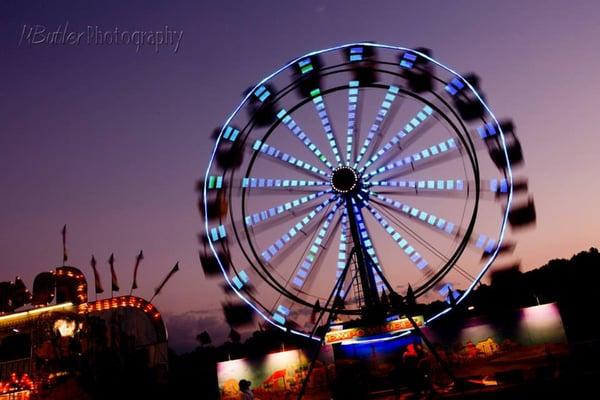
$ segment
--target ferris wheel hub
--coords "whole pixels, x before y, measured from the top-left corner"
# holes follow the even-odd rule
[[[356,191],[359,187],[360,179],[358,173],[352,168],[348,166],[342,166],[333,170],[331,178],[331,183],[332,187],[337,193],[344,194]]]

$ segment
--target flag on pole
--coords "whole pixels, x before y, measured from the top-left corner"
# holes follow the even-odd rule
[[[62,236],[63,254],[63,266],[65,265],[68,259],[68,255],[66,245],[66,241],[67,225],[65,224],[61,232]]]
[[[410,313],[413,313],[416,306],[416,298],[413,290],[410,284],[409,283],[405,299],[406,300],[406,304]]]
[[[317,299],[315,304],[312,309],[310,320],[312,324],[315,324],[316,322],[317,314],[320,313],[321,309],[320,303],[318,299]]]
[[[96,265],[96,260],[94,256],[92,256],[91,263],[91,267],[92,265],[95,281],[95,292],[96,294],[100,294],[104,292],[100,278],[100,276],[97,270]]]
[[[178,261],[161,283],[155,290],[155,292],[151,300],[151,302],[153,298],[159,294],[166,284],[177,271],[179,271],[179,263]]]
[[[111,291],[119,291],[120,289],[118,283],[117,276],[114,267],[114,254],[111,254],[111,255],[108,261],[110,266],[111,272]]]
[[[141,262],[144,258],[143,251],[140,251],[140,252],[136,258],[136,260],[134,269],[133,280],[130,295],[133,290],[138,288],[137,281],[137,274],[139,266]]]

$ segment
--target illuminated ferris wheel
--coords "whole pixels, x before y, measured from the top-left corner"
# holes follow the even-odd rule
[[[511,167],[522,162],[521,148],[510,122],[499,122],[490,110],[479,87],[479,79],[473,74],[462,76],[431,57],[429,51],[368,43],[355,43],[308,53],[282,66],[246,92],[245,97],[219,130],[202,186],[201,210],[205,221],[204,251],[200,254],[205,270],[223,273],[229,291],[273,325],[297,334],[313,335],[320,322],[315,313],[330,314],[341,320],[384,314],[391,293],[413,296],[423,302],[446,301],[448,306],[425,318],[431,320],[463,300],[487,271],[499,252],[508,247],[503,241],[508,224],[519,225],[530,221],[534,214],[532,202],[512,209],[513,194],[527,188],[525,181],[513,180]]]

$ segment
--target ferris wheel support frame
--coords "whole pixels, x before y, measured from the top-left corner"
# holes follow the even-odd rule
[[[333,302],[325,324],[321,327],[325,332],[329,330],[336,314],[335,309],[341,305],[332,300],[339,298],[342,291],[343,285],[349,270],[353,255],[357,257],[358,267],[358,274],[362,270],[361,280],[366,274],[365,280],[375,282],[373,271],[377,271],[390,295],[392,311],[406,317],[410,323],[414,332],[423,342],[447,375],[454,384],[460,384],[449,365],[441,356],[433,344],[427,337],[412,316],[412,311],[406,298],[396,292],[387,279],[376,267],[369,255],[362,253],[362,247],[358,233],[358,226],[354,217],[354,223],[350,222],[350,227],[356,234],[355,238],[353,232],[353,241],[357,239],[350,253],[344,269],[333,288],[324,307],[320,311],[318,319],[310,338],[314,338],[316,331],[319,327],[318,323],[326,312],[329,304]],[[301,400],[304,395],[311,375],[324,343],[326,335],[322,334],[319,338],[313,354],[310,360],[310,365],[296,400]],[[371,308],[366,310],[361,319],[369,323],[375,322],[377,316],[384,315],[378,292],[375,285],[374,292],[377,303],[371,304]],[[351,206],[352,196],[348,194],[345,200]],[[342,304],[348,292],[343,293]],[[370,260],[371,268],[366,262]],[[355,214],[350,211],[349,216]],[[363,260],[358,261],[359,257]]]
[[[369,318],[381,314],[381,303],[376,284],[373,269],[367,263],[365,252],[359,233],[358,225],[353,208],[353,194],[347,194],[345,199],[349,224],[357,262],[357,267],[360,279],[360,283],[365,303],[365,315]]]

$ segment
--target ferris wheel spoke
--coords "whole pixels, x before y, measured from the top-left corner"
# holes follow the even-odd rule
[[[308,251],[308,253],[300,265],[297,266],[296,273],[292,281],[293,286],[297,289],[301,289],[311,275],[313,275],[313,271],[319,268],[313,268],[319,257],[322,253],[321,250],[326,249],[326,245],[328,238],[328,234],[331,223],[340,204],[338,201],[328,213],[326,218],[318,232]]]
[[[241,179],[234,180],[231,186],[237,188],[248,189],[264,189],[280,191],[281,190],[293,190],[297,192],[301,190],[308,190],[331,185],[330,181],[319,180],[294,179],[245,177]],[[206,186],[207,190],[215,191],[222,190],[227,186],[228,186],[224,179],[223,175],[209,175]],[[256,194],[256,190],[252,192]]]
[[[435,229],[448,235],[456,235],[458,231],[457,225],[454,223],[445,219],[412,206],[406,203],[391,199],[375,192],[371,192],[370,194],[388,206],[398,210],[408,218],[416,220],[425,225]]]
[[[428,179],[426,180],[386,180],[372,181],[368,182],[367,187],[374,187],[391,188],[386,192],[384,188],[377,193],[401,193],[404,195],[454,195],[458,196],[462,192],[466,190],[468,191],[470,187],[475,187],[475,180],[449,179]],[[482,194],[487,193],[495,194],[497,196],[509,194],[510,182],[505,178],[495,178],[491,179],[479,179],[479,190]],[[521,191],[526,190],[527,184],[523,182],[519,182],[513,185],[513,191]]]
[[[374,265],[372,267],[376,285],[379,291],[381,292],[385,285],[381,278],[380,273],[383,273],[381,266],[371,239],[371,236],[366,225],[362,214],[355,201],[353,201],[353,211],[355,215],[358,226],[359,234],[363,245],[367,253]],[[364,205],[365,203],[360,195],[358,195],[361,200],[360,200]],[[375,271],[375,268],[379,269],[379,273]]]
[[[389,224],[389,222],[378,212],[376,208],[367,203],[366,206],[374,217],[384,229],[399,246],[404,252],[410,260],[417,268],[421,272],[425,278],[431,278],[436,272],[423,257],[405,238]],[[443,280],[439,280],[434,286],[439,295],[447,301],[449,295],[455,296],[456,292],[453,287],[453,285]],[[434,248],[430,248],[442,259],[446,261],[446,257]],[[459,268],[459,273],[469,279],[475,279],[472,277],[468,276],[469,274]],[[431,247],[429,244],[427,247]]]
[[[398,86],[390,85],[373,123],[370,128],[366,138],[355,160],[354,168],[358,168],[357,167],[364,156],[372,140],[379,132],[385,118],[388,113],[391,106],[397,97],[399,90]]]
[[[318,88],[311,91],[310,93],[317,112],[325,132],[328,141],[338,164],[342,163],[338,148],[337,141],[332,129],[330,121],[326,108],[324,101],[319,88]]]
[[[310,222],[332,202],[335,197],[327,199],[316,207],[300,220],[285,233],[274,243],[267,247],[261,254],[263,259],[268,262],[286,245],[292,241]]]
[[[288,112],[284,109],[283,109],[276,115],[290,131],[293,135],[301,141],[305,147],[311,151],[324,165],[330,169],[334,168],[332,164],[316,145],[312,142],[308,135],[301,129]]]
[[[414,137],[416,128],[420,126],[432,115],[433,111],[430,106],[426,105],[406,124],[402,130],[395,134],[393,138],[376,152],[365,164],[360,170],[360,172],[365,170],[391,149],[395,146],[399,144],[401,140],[407,137],[412,133]]]
[[[368,184],[369,187],[385,187],[396,188],[404,194],[406,192],[413,192],[417,194],[424,192],[436,192],[449,193],[462,192],[465,188],[465,181],[461,179],[430,179],[426,180],[390,180],[370,181]]]
[[[454,237],[460,234],[461,230],[459,226],[453,222],[412,206],[412,205],[395,200],[374,192],[369,193],[382,203],[382,205],[399,210],[403,215],[424,225],[450,236]],[[484,254],[490,254],[494,252],[498,244],[498,241],[484,234],[473,232],[468,241],[471,246],[483,251]]]
[[[302,206],[323,196],[323,195],[331,193],[331,191],[322,191],[309,195],[300,197],[290,201],[253,214],[245,217],[245,224],[248,226],[255,226],[274,217],[288,212]]]
[[[331,185],[329,181],[321,181],[297,179],[261,178],[244,177],[241,182],[241,188],[247,188],[252,189],[257,188],[280,189],[301,188],[305,189],[307,188],[329,186]]]
[[[408,170],[414,171],[421,166],[444,159],[441,157],[459,149],[459,147],[454,138],[450,138],[446,140],[417,152],[412,155],[388,164],[370,172],[366,175],[366,180],[368,180],[375,176],[392,171],[400,170],[400,172],[404,172]]]
[[[348,124],[347,128],[346,151],[346,164],[349,165],[352,161],[353,157],[354,135],[356,127],[356,118],[359,95],[359,81],[349,81],[348,98]]]
[[[399,232],[395,230],[381,214],[373,207],[369,203],[365,201],[366,207],[377,221],[388,234],[399,246],[410,260],[417,268],[419,270],[425,274],[428,274],[431,269],[428,262],[425,259]]]
[[[252,147],[255,152],[260,152],[272,158],[283,162],[294,167],[299,170],[310,174],[328,178],[328,174],[324,171],[316,167],[309,163],[295,157],[289,154],[279,150],[273,146],[270,145],[259,140],[256,140]]]

